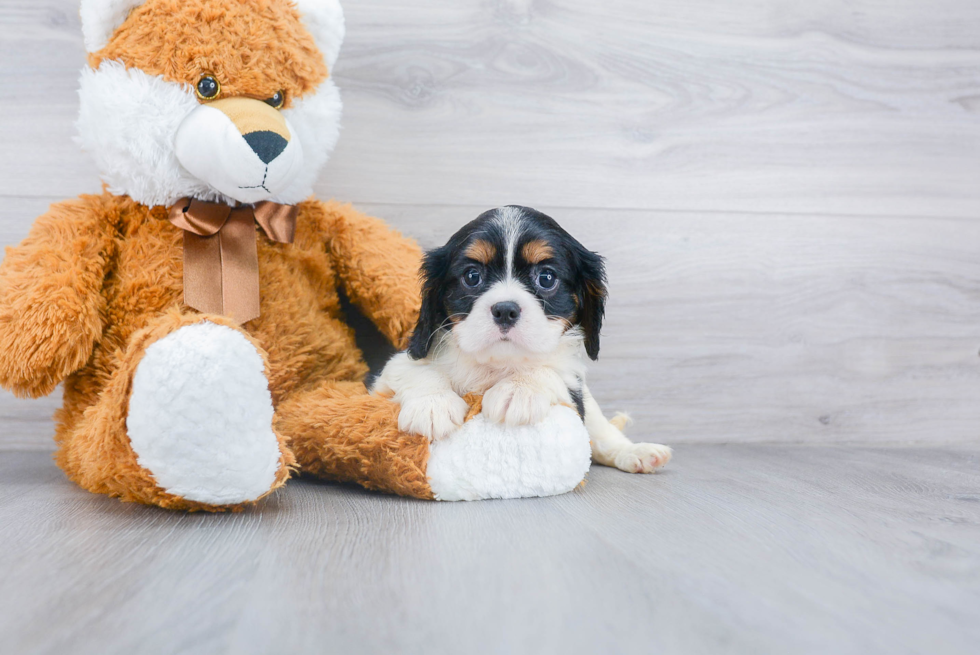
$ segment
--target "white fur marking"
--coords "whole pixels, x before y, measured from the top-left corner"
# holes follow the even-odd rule
[[[584,421],[589,433],[594,460],[598,463],[632,473],[651,473],[667,464],[672,457],[672,450],[667,446],[651,443],[634,443],[626,437],[616,424],[606,419],[587,386],[583,384],[582,390],[585,413]],[[619,415],[613,419],[622,424],[626,422]]]
[[[548,353],[556,349],[565,330],[565,324],[559,321],[549,320],[537,298],[519,282],[510,278],[496,283],[482,293],[473,305],[468,315],[453,327],[451,334],[461,350],[469,354],[486,357],[490,357],[511,354],[516,350],[526,353]],[[492,317],[492,307],[497,303],[506,301],[517,303],[521,310],[521,315],[516,324],[503,335]]]
[[[405,432],[425,436],[432,440],[443,439],[462,425],[469,408],[465,401],[451,389],[447,379],[423,361],[414,361],[403,351],[391,359],[374,385],[372,391],[392,396],[393,401],[400,404],[399,429]]]
[[[398,425],[401,431],[424,436],[432,440],[444,439],[451,434],[464,422],[468,409],[466,402],[451,390],[445,390],[427,395],[413,394],[401,402]]]
[[[483,399],[482,412],[491,422],[504,423],[509,426],[537,424],[547,416],[552,406],[558,404],[571,405],[572,401],[566,383],[556,371],[548,367],[539,366],[526,368],[498,382],[485,392]]]
[[[140,465],[152,473],[158,485],[169,493],[194,501],[216,505],[233,504],[255,500],[270,490],[279,466],[280,450],[272,427],[273,407],[261,356],[243,335],[228,327],[205,322],[182,328],[149,346],[134,376],[127,420],[127,431]]]
[[[521,210],[514,206],[507,206],[497,209],[494,222],[504,231],[506,272],[506,281],[513,280],[513,265],[515,257],[516,246],[522,229],[523,214]]]
[[[427,471],[430,486],[436,499],[446,501],[549,496],[571,491],[583,480],[590,466],[589,436],[582,422],[574,411],[566,407],[557,406],[552,408],[545,421],[535,426],[507,427],[492,423],[482,416],[477,416],[449,437],[431,445]]]

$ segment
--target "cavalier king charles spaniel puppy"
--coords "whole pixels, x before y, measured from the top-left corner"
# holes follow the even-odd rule
[[[462,396],[472,393],[483,394],[482,412],[488,420],[514,426],[538,423],[547,415],[552,405],[563,404],[576,408],[590,435],[593,461],[629,472],[651,472],[668,462],[672,450],[660,444],[631,442],[621,431],[627,420],[623,415],[607,420],[585,383],[587,357],[597,360],[606,294],[603,259],[580,244],[548,216],[529,207],[509,206],[487,211],[455,233],[446,245],[426,253],[422,266],[423,296],[419,320],[407,350],[392,357],[372,389],[400,404],[399,429],[438,440],[449,435],[463,423],[469,409]]]

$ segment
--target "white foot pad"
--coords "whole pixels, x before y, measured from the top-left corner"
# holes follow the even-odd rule
[[[273,406],[260,355],[242,334],[228,327],[204,322],[182,328],[148,347],[134,377],[127,421],[128,434],[139,463],[153,474],[158,485],[169,493],[194,501],[216,505],[234,504],[254,500],[266,493],[273,485],[280,458],[278,443],[272,428]]]
[[[431,443],[427,472],[430,485],[436,499],[446,501],[547,496],[568,492],[581,483],[590,466],[591,452],[589,437],[582,421],[572,409],[560,405],[552,408],[547,418],[537,425],[512,427],[490,422],[481,414],[465,424],[451,436]]]

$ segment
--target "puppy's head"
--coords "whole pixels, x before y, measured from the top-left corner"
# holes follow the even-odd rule
[[[593,360],[598,357],[600,332],[606,295],[605,276],[602,258],[584,247],[549,217],[531,208],[508,206],[486,212],[457,232],[446,245],[427,253],[422,266],[423,298],[419,321],[410,342],[409,355],[416,359],[425,358],[440,332],[448,331],[462,352],[498,360],[551,352],[556,349],[562,336],[570,330],[580,330],[586,351]]]

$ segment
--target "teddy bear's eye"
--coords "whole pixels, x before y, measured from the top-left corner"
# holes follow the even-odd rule
[[[271,97],[264,101],[271,106],[276,109],[280,109],[284,105],[285,99],[285,91],[280,90]]]
[[[216,98],[220,93],[221,88],[219,83],[216,78],[210,75],[205,75],[201,77],[196,86],[197,95],[201,98],[207,100]]]

